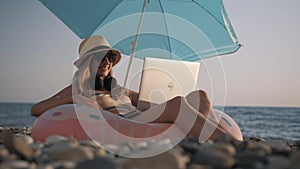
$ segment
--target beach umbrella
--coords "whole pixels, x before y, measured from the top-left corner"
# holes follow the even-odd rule
[[[75,33],[78,37],[83,38],[98,34],[104,35],[106,39],[110,42],[111,46],[118,49],[124,54],[131,56],[125,80],[126,87],[127,78],[133,57],[143,58],[146,57],[154,57],[190,61],[194,61],[209,57],[232,53],[238,50],[241,46],[237,39],[228,17],[222,0],[106,0],[74,0],[70,1],[52,0],[39,0],[45,6]]]

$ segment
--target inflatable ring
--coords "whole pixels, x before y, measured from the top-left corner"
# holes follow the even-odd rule
[[[121,117],[104,110],[99,110],[85,105],[68,104],[55,107],[45,112],[36,119],[32,127],[32,136],[35,141],[44,142],[48,136],[57,135],[68,137],[72,136],[78,140],[84,140],[93,139],[101,143],[118,144],[128,141],[128,138],[147,138],[162,135],[158,138],[163,139],[167,138],[174,139],[184,138],[185,134],[178,127],[169,123],[149,123],[139,122]],[[232,118],[220,111],[214,110],[220,119],[220,125],[232,135],[242,140],[242,135],[238,126]],[[118,135],[119,133],[128,137],[122,137]],[[172,128],[171,132],[163,132],[170,129]],[[111,132],[116,131],[117,135]]]

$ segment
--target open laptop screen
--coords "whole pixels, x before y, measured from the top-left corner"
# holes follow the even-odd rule
[[[146,110],[152,105],[160,104],[177,96],[185,96],[196,88],[200,65],[200,62],[191,62],[176,60],[161,59],[155,58],[150,58],[146,57],[144,60],[144,64],[142,76],[139,93],[138,110]]]

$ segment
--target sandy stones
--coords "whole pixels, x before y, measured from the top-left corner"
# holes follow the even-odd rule
[[[179,144],[172,148],[173,145],[171,140],[149,141],[132,143],[128,142],[120,145],[102,145],[91,140],[81,141],[79,142],[72,137],[67,138],[59,136],[50,136],[45,143],[33,142],[30,135],[25,135],[21,133],[14,133],[17,131],[24,131],[15,129],[11,131],[8,129],[0,129],[0,169],[7,169],[23,168],[36,169],[56,169],[60,168],[69,169],[91,169],[95,168],[124,169],[169,169],[211,169],[220,168],[224,169],[228,168],[233,169],[300,169],[300,155],[299,142],[295,142],[291,145],[279,140],[270,140],[258,138],[252,139],[246,139],[242,142],[238,142],[230,137],[225,137],[221,138],[216,141],[210,141],[203,143],[199,143],[198,139],[189,137],[183,140]],[[128,155],[144,155],[150,152],[153,153],[166,148],[171,148],[167,152],[146,158],[129,158]]]

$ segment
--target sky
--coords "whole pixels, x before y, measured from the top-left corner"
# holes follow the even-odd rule
[[[224,0],[226,10],[239,41],[244,46],[234,54],[225,55],[214,58],[207,59],[203,62],[209,64],[220,60],[225,76],[221,86],[226,89],[224,104],[230,106],[271,106],[300,107],[300,69],[299,65],[300,59],[298,52],[300,41],[300,31],[299,12],[300,1],[296,0],[253,0],[249,1],[233,0]],[[73,63],[78,56],[78,46],[81,40],[37,0],[0,0],[0,7],[0,102],[25,102],[34,103],[53,95],[58,91],[71,83],[73,74],[75,70]],[[213,104],[220,104],[216,98],[217,88],[212,94],[205,73],[200,72],[202,83],[197,86],[208,91],[213,100]],[[217,68],[209,67],[210,73],[221,71]]]

